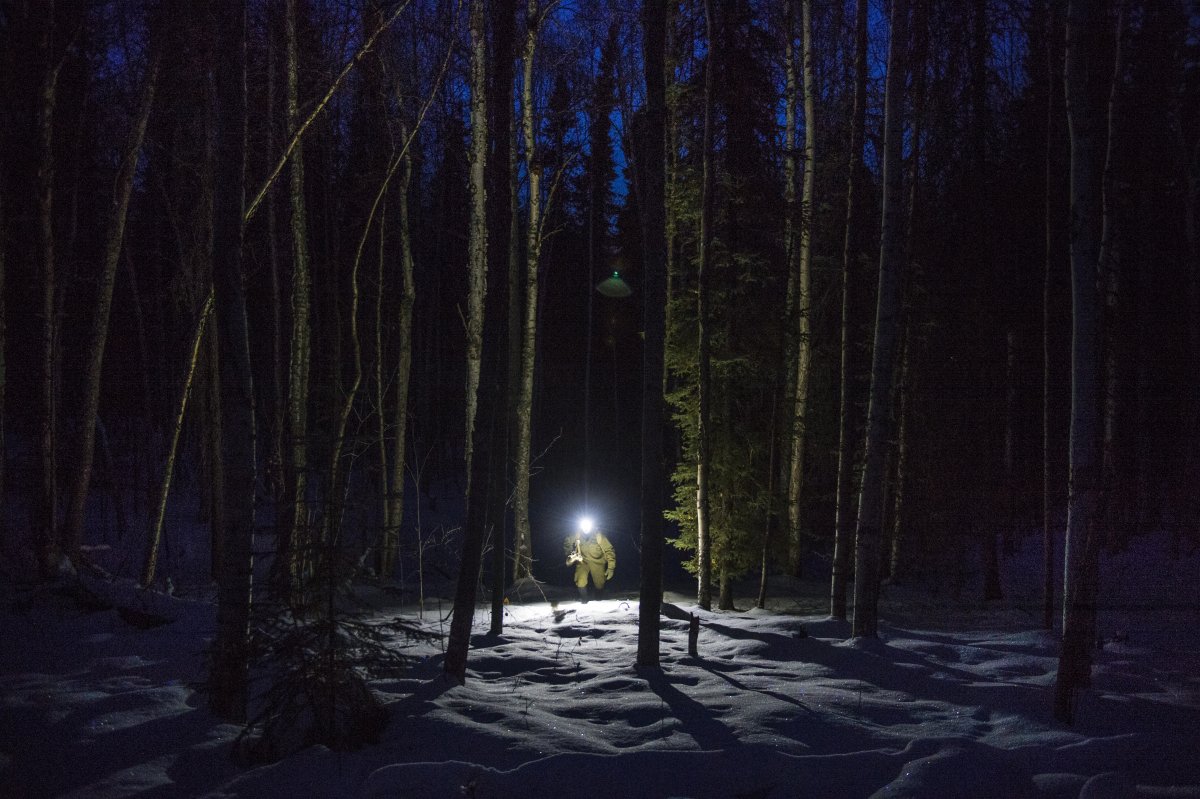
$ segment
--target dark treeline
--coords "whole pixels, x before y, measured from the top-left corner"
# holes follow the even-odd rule
[[[674,1],[659,9],[595,0],[204,0],[0,0],[0,380],[4,561],[15,578],[103,569],[150,585],[212,577],[222,604],[213,671],[222,713],[244,714],[247,611],[259,604],[311,618],[320,587],[351,576],[459,575],[458,603],[474,606],[480,571],[498,609],[506,585],[532,577],[557,580],[559,540],[583,508],[597,512],[622,556],[618,582],[632,586],[643,537],[668,538],[697,580],[698,604],[733,608],[733,581],[766,579],[832,567],[831,613],[871,636],[880,582],[939,581],[953,597],[1004,598],[999,561],[1031,535],[1046,542],[1044,622],[1073,640],[1095,620],[1094,559],[1145,532],[1169,530],[1175,547],[1200,545],[1200,4],[1193,0],[1032,0]],[[466,638],[452,631],[446,670],[464,678]],[[660,108],[643,72],[662,61],[665,87]],[[1087,680],[1070,662],[1059,676],[1068,689]],[[628,298],[602,283],[615,272],[634,290]],[[665,408],[660,458],[656,426],[642,414]]]

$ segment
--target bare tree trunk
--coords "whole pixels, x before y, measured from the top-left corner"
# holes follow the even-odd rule
[[[805,117],[805,132],[803,185],[800,212],[800,232],[796,313],[797,335],[795,374],[791,432],[791,447],[788,490],[789,525],[791,533],[791,572],[798,577],[801,572],[802,542],[802,503],[804,456],[807,422],[808,391],[810,379],[812,346],[811,335],[811,292],[812,230],[815,184],[816,127],[815,120],[815,72],[812,36],[811,0],[802,0],[803,74]]]
[[[468,282],[469,288],[467,330],[467,485],[466,490],[467,516],[449,638],[443,664],[444,673],[461,684],[465,682],[467,661],[483,547],[487,532],[485,528],[487,486],[481,481],[489,472],[483,457],[475,457],[476,412],[480,407],[479,392],[484,353],[484,310],[487,256],[486,167],[488,140],[487,95],[487,45],[483,0],[469,0],[469,21],[471,49],[470,82],[471,151],[470,156],[470,213],[468,231]],[[489,412],[496,404],[496,398],[488,397],[487,404]]]
[[[907,173],[909,185],[905,230],[905,277],[901,328],[902,336],[897,385],[897,427],[894,451],[894,474],[892,490],[891,547],[887,572],[889,581],[899,583],[908,577],[912,562],[912,548],[906,516],[907,487],[914,370],[910,367],[913,359],[914,334],[913,288],[919,278],[914,258],[920,207],[920,178],[925,120],[925,101],[929,37],[928,0],[915,0],[913,14],[913,39],[910,59],[912,102],[912,141]]]
[[[717,49],[715,39],[712,0],[704,0],[707,49],[705,74],[699,264],[697,276],[698,372],[697,477],[696,504],[697,532],[698,605],[705,610],[711,609],[711,573],[712,563],[711,524],[708,494],[710,485],[711,367],[710,340],[710,275],[712,268],[714,185],[713,144],[714,64]]]
[[[126,219],[141,147],[154,98],[162,47],[154,43],[146,69],[139,104],[116,181],[113,204],[108,221],[105,253],[85,365],[80,438],[69,495],[62,542],[67,555],[77,564],[80,560],[85,506],[92,475],[96,421],[99,404],[102,371],[113,291],[124,239]]]
[[[1072,0],[1068,3],[1065,86],[1071,154],[1072,391],[1071,406],[1069,503],[1064,563],[1064,612],[1062,644],[1055,684],[1054,709],[1055,718],[1068,724],[1073,720],[1075,692],[1090,682],[1102,510],[1101,423],[1098,407],[1101,364],[1099,346],[1101,303],[1095,281],[1101,253],[1101,184],[1094,166],[1103,144],[1103,122],[1097,107],[1095,81],[1099,79],[1101,56],[1100,38],[1105,25],[1102,11],[1095,3]]]
[[[57,96],[57,83],[62,62],[54,62],[53,43],[55,2],[47,0],[45,7],[46,23],[42,38],[43,52],[48,60],[40,91],[37,115],[37,133],[40,153],[35,183],[36,188],[40,257],[41,312],[38,421],[39,427],[38,450],[40,465],[39,503],[37,512],[39,568],[43,577],[53,576],[61,553],[57,515],[58,494],[56,452],[56,390],[55,385],[56,295],[54,221],[54,115]]]
[[[287,506],[286,523],[278,528],[283,539],[278,541],[273,579],[275,593],[283,598],[291,595],[301,568],[303,550],[308,536],[307,482],[308,474],[308,400],[311,353],[310,347],[311,279],[304,169],[303,147],[296,146],[292,156],[290,175],[291,233],[293,253],[291,310],[292,314],[287,383]],[[288,0],[285,7],[286,69],[286,128],[291,137],[300,134],[298,88],[298,53],[295,0]]]
[[[510,295],[513,291],[513,263],[516,258],[516,199],[513,191],[514,179],[513,94],[516,0],[502,0],[492,4],[492,34],[494,61],[491,71],[490,95],[487,100],[491,120],[489,124],[494,150],[486,171],[488,180],[487,213],[489,229],[489,268],[494,289],[489,291],[490,302],[494,307],[488,313],[501,324],[494,332],[500,345],[493,350],[501,362],[494,366],[496,378],[503,387],[492,403],[498,419],[496,438],[492,443],[488,520],[493,530],[491,620],[490,632],[497,636],[503,631],[505,581],[507,576],[506,527],[507,490],[511,460],[509,450],[517,424],[511,365],[508,360],[513,339],[508,326],[515,309]],[[514,580],[532,575],[532,546],[530,538],[515,530],[512,551]]]
[[[774,512],[776,457],[778,442],[776,427],[778,396],[778,387],[772,394],[769,444],[768,473],[768,482],[766,490],[766,505],[760,564],[760,583],[756,606],[761,609],[766,607],[769,568],[770,542]]]
[[[643,322],[645,335],[642,382],[641,516],[640,521],[641,565],[637,665],[644,669],[660,669],[660,613],[663,595],[662,561],[665,542],[663,524],[665,466],[663,448],[664,406],[664,360],[666,283],[665,269],[667,244],[665,228],[665,68],[666,16],[664,4],[655,0],[643,0],[641,11],[645,84],[643,163],[637,164],[642,215],[644,258],[643,293]]]
[[[879,281],[864,467],[856,539],[854,610],[851,633],[855,637],[877,637],[879,580],[881,564],[884,470],[891,425],[891,401],[899,318],[901,312],[904,262],[902,141],[903,135],[903,104],[909,1],[894,0],[891,12],[884,117],[883,191]]]
[[[159,547],[167,500],[169,495],[183,422],[199,359],[201,345],[205,338],[206,326],[212,307],[214,297],[210,294],[200,312],[192,339],[187,367],[172,428],[169,448],[148,537],[148,545],[141,575],[141,584],[144,588],[153,582],[156,574]],[[218,519],[213,518],[213,536],[218,537],[221,532]]]
[[[400,527],[403,520],[408,411],[412,358],[413,319],[416,294],[408,199],[412,175],[412,157],[406,147],[402,162],[401,180],[398,190],[398,215],[402,290],[398,319],[399,340],[396,373],[396,395],[393,422],[394,431],[383,543],[381,549],[379,570],[381,578],[389,578],[393,572],[397,555]],[[408,138],[407,125],[402,121],[400,132],[402,140]]]
[[[835,535],[831,582],[831,617],[844,621],[847,617],[847,597],[852,565],[853,536],[855,528],[853,497],[853,465],[855,460],[851,421],[853,405],[851,395],[853,380],[852,356],[851,291],[856,262],[859,256],[860,220],[860,203],[858,193],[862,184],[865,113],[867,98],[867,0],[856,0],[855,86],[850,136],[850,150],[847,184],[847,207],[841,278],[841,317],[839,427]]]
[[[1044,10],[1046,17],[1046,74],[1047,84],[1045,157],[1044,170],[1045,196],[1045,260],[1043,284],[1043,325],[1042,470],[1043,582],[1042,628],[1049,630],[1054,628],[1055,588],[1056,578],[1054,533],[1051,514],[1052,488],[1051,433],[1052,429],[1051,408],[1051,298],[1056,255],[1057,205],[1054,200],[1058,158],[1056,145],[1058,125],[1063,109],[1060,103],[1062,85],[1057,79],[1061,74],[1060,18],[1054,0],[1047,0]]]
[[[527,0],[527,30],[523,54],[522,107],[522,130],[528,187],[528,220],[526,232],[526,260],[524,313],[523,317],[519,398],[516,413],[516,457],[514,467],[514,532],[516,540],[529,540],[531,536],[529,516],[529,476],[531,461],[531,433],[538,305],[538,275],[542,227],[541,188],[542,168],[537,147],[534,101],[534,61],[542,17],[536,0]]]
[[[267,473],[269,490],[275,505],[277,543],[290,533],[288,526],[292,519],[292,507],[289,503],[288,491],[289,479],[285,444],[288,425],[287,371],[287,357],[284,342],[282,296],[279,255],[278,220],[276,193],[272,188],[266,194],[267,218],[267,255],[269,267],[272,345],[271,352],[272,374],[272,396],[270,438]],[[266,148],[267,153],[274,153],[276,124],[277,15],[268,13],[266,40],[267,51]]]
[[[217,716],[236,721],[245,720],[248,693],[248,643],[253,561],[252,537],[254,529],[255,449],[254,398],[250,359],[242,258],[246,121],[245,66],[245,6],[241,0],[226,0],[218,17],[215,79],[218,111],[214,209],[214,299],[220,354],[224,475],[226,490],[226,511],[224,520],[225,558],[219,571],[217,625],[210,681],[210,707]]]

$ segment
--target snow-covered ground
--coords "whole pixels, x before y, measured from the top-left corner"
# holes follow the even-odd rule
[[[1094,686],[1080,698],[1074,727],[1057,725],[1049,714],[1057,648],[1054,635],[1036,630],[1036,551],[1005,562],[1007,604],[953,603],[926,590],[887,589],[880,642],[848,642],[848,626],[826,618],[824,580],[778,588],[768,610],[751,610],[750,598],[738,598],[739,612],[701,612],[685,594],[671,593],[663,620],[663,670],[644,674],[635,670],[637,602],[629,596],[581,605],[560,589],[507,607],[503,635],[487,636],[488,611],[480,607],[466,686],[449,685],[441,677],[439,646],[410,649],[419,662],[409,673],[375,682],[392,718],[378,745],[340,754],[315,746],[276,764],[240,769],[229,757],[238,728],[212,718],[198,689],[214,612],[209,601],[115,593],[118,604],[168,616],[173,623],[143,630],[115,610],[83,611],[73,599],[43,590],[4,588],[0,613],[0,797],[556,797],[916,797],[1200,796],[1200,553],[1169,561],[1161,537],[1105,562],[1105,596]],[[417,615],[386,592],[366,590],[384,617]],[[699,658],[687,656],[687,613],[700,614]],[[435,601],[425,610],[423,624],[435,630],[446,626]]]

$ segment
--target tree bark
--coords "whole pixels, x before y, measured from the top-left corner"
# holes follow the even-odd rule
[[[74,563],[80,564],[85,505],[92,477],[96,422],[99,404],[102,373],[115,280],[123,245],[128,208],[143,140],[155,94],[161,51],[159,44],[152,44],[142,86],[140,99],[114,189],[114,198],[107,224],[106,242],[98,295],[88,343],[84,371],[83,404],[78,447],[63,533],[63,548]]]
[[[538,306],[538,275],[542,228],[541,167],[537,144],[534,102],[534,61],[542,18],[537,0],[527,0],[527,28],[522,60],[522,131],[528,187],[528,216],[526,232],[526,260],[518,405],[516,411],[516,457],[514,465],[514,534],[517,541],[528,541],[531,536],[529,513],[529,476],[531,461],[532,412]]]
[[[663,519],[665,466],[663,453],[665,306],[666,297],[665,270],[667,244],[665,226],[665,67],[666,16],[664,4],[655,0],[643,0],[641,10],[646,98],[643,110],[646,140],[643,149],[643,162],[638,164],[644,253],[643,308],[644,340],[641,408],[642,414],[640,556],[640,589],[637,666],[657,670],[660,666],[660,615],[663,593],[662,569],[664,541]]]
[[[800,577],[802,552],[802,504],[804,457],[807,423],[808,397],[812,355],[811,326],[811,291],[812,231],[815,185],[816,130],[815,119],[815,71],[812,35],[811,0],[801,0],[803,49],[802,53],[805,125],[803,184],[800,208],[800,236],[798,258],[798,283],[796,295],[796,354],[788,490],[789,527],[791,532],[791,571],[794,576]]]
[[[884,118],[883,190],[879,280],[864,465],[855,548],[855,579],[852,636],[857,637],[877,637],[879,585],[882,551],[883,496],[884,470],[891,429],[891,402],[904,272],[902,139],[903,135],[903,104],[909,1],[894,0],[891,11]]]
[[[851,415],[852,411],[853,357],[851,310],[851,291],[854,281],[855,264],[859,256],[861,231],[859,190],[862,185],[863,149],[867,95],[867,0],[857,0],[855,22],[854,95],[850,134],[850,149],[847,183],[847,205],[841,276],[841,305],[839,382],[840,386],[835,535],[831,582],[831,616],[839,621],[847,619],[847,597],[852,564],[853,536],[855,528],[853,497],[855,446],[852,440]]]
[[[1096,3],[1074,0],[1068,3],[1065,69],[1065,90],[1070,146],[1070,196],[1071,200],[1070,249],[1072,284],[1072,371],[1068,518],[1064,560],[1064,605],[1063,634],[1054,692],[1054,716],[1066,724],[1073,720],[1075,693],[1090,682],[1102,504],[1101,453],[1101,421],[1098,407],[1101,364],[1099,345],[1101,302],[1096,281],[1101,247],[1101,184],[1095,168],[1103,143],[1103,123],[1097,108],[1095,83],[1100,73],[1102,32],[1105,26],[1103,13]]]
[[[216,715],[234,721],[245,720],[248,697],[248,642],[253,565],[254,495],[256,473],[254,401],[242,260],[246,121],[245,46],[245,0],[225,0],[217,17],[215,80],[217,111],[214,217],[214,299],[220,358],[224,474],[226,489],[226,511],[224,521],[225,559],[219,570],[217,624],[210,678],[210,707]]]
[[[46,20],[41,43],[47,62],[39,94],[37,110],[37,139],[39,147],[39,159],[35,182],[39,234],[41,303],[38,426],[38,455],[41,466],[37,512],[37,529],[39,569],[43,577],[54,576],[61,555],[57,514],[58,495],[56,451],[56,396],[55,375],[56,303],[56,276],[54,222],[54,116],[57,97],[57,84],[62,61],[55,62],[53,53],[55,2],[47,0],[44,8]]]
[[[402,160],[400,184],[398,188],[398,216],[402,291],[397,322],[399,334],[399,347],[396,370],[396,393],[393,421],[394,428],[387,499],[386,524],[381,548],[379,569],[381,578],[388,579],[393,573],[398,549],[399,535],[404,509],[405,470],[409,399],[412,364],[413,319],[416,295],[412,240],[410,228],[409,197],[412,175],[412,156],[406,147]],[[401,138],[408,139],[406,123],[401,123]]]
[[[212,309],[213,295],[209,294],[197,320],[190,348],[190,354],[171,433],[171,437],[162,479],[153,511],[154,515],[149,529],[148,544],[141,575],[141,585],[146,588],[153,582],[156,575],[158,552],[168,496],[169,496],[184,417],[200,357],[201,344],[205,339],[207,321]],[[221,531],[218,518],[213,518],[213,536],[219,536]],[[214,577],[217,569],[214,563]]]
[[[705,0],[704,7],[707,49],[704,94],[699,260],[697,276],[698,402],[696,511],[697,529],[697,569],[698,573],[697,602],[702,609],[710,610],[712,597],[711,579],[712,561],[711,522],[708,494],[710,481],[711,374],[710,317],[710,286],[712,266],[714,187],[713,143],[714,65],[717,49],[714,34],[715,27],[712,0]]]
[[[469,23],[471,49],[470,74],[471,149],[470,154],[470,213],[468,231],[468,251],[469,287],[467,333],[467,475],[466,494],[467,514],[449,638],[443,663],[443,673],[461,684],[465,682],[467,660],[483,547],[487,532],[485,528],[487,485],[483,483],[490,470],[482,457],[475,458],[476,415],[480,405],[480,378],[484,357],[484,305],[487,275],[486,168],[488,137],[486,97],[487,89],[487,46],[483,0],[469,0]],[[493,396],[485,399],[488,412],[497,404]]]

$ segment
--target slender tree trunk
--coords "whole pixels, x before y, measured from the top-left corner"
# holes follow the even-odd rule
[[[214,326],[209,324],[202,347],[202,385],[204,390],[201,395],[200,410],[204,441],[203,447],[207,456],[208,469],[207,496],[210,533],[210,574],[214,581],[219,579],[220,569],[225,557],[225,539],[223,535],[225,511],[225,483],[222,444],[223,436],[219,344]],[[189,400],[185,392],[181,397],[178,418],[182,418]],[[178,444],[176,440],[172,445],[170,457],[174,458]],[[169,491],[170,480],[164,478],[164,491]],[[207,300],[205,305],[211,314],[212,302]],[[211,241],[209,247],[209,260],[211,265]]]
[[[531,463],[531,433],[538,305],[538,275],[542,225],[541,190],[541,167],[536,138],[536,116],[534,106],[534,64],[541,19],[537,0],[527,0],[527,30],[523,54],[522,107],[522,130],[528,187],[528,220],[526,232],[526,259],[524,313],[522,323],[522,338],[519,398],[516,416],[516,458],[514,466],[514,531],[517,540],[529,540],[531,535],[529,516],[529,475]]]
[[[487,312],[501,324],[494,332],[500,345],[492,349],[498,362],[493,371],[503,387],[492,404],[499,421],[492,447],[490,486],[487,522],[493,531],[491,619],[490,633],[497,636],[503,631],[505,581],[507,576],[506,527],[507,487],[509,483],[510,448],[517,421],[512,411],[512,386],[507,382],[511,373],[508,362],[508,321],[512,310],[509,259],[514,257],[513,227],[516,206],[510,189],[513,182],[512,137],[513,75],[516,0],[504,0],[492,4],[493,26],[492,36],[494,59],[488,104],[493,151],[487,165],[487,206],[490,280],[495,289],[489,292],[492,309]],[[532,546],[527,526],[523,537],[518,529],[514,534],[512,558],[514,580],[532,576]]]
[[[287,387],[287,522],[280,527],[282,538],[277,543],[277,562],[274,568],[274,592],[281,597],[290,597],[299,576],[306,541],[309,536],[307,496],[308,460],[308,399],[311,356],[310,346],[311,280],[303,148],[297,145],[292,154],[290,174],[291,235],[293,251],[291,310],[292,321],[290,339]],[[285,7],[286,73],[285,105],[286,129],[291,137],[300,134],[298,86],[298,50],[296,24],[296,0],[288,0]]]
[[[470,82],[471,151],[470,156],[470,213],[468,231],[468,282],[469,288],[467,330],[467,484],[466,493],[467,515],[450,631],[443,667],[444,673],[461,684],[465,682],[467,660],[483,547],[486,537],[486,494],[488,487],[483,480],[490,473],[483,457],[475,458],[476,412],[481,406],[479,392],[484,353],[484,309],[487,255],[486,168],[488,140],[487,95],[487,46],[483,0],[469,0],[469,21],[471,49]],[[496,404],[495,397],[487,397],[484,403],[490,417]]]
[[[863,479],[860,491],[858,524],[856,538],[854,609],[852,631],[853,637],[877,637],[879,580],[881,561],[884,469],[891,429],[891,401],[902,294],[904,261],[902,140],[903,136],[903,104],[909,1],[894,0],[891,13],[884,116],[883,196],[880,253],[880,268]]]
[[[1101,58],[1100,37],[1105,26],[1103,12],[1095,3],[1072,0],[1068,4],[1065,79],[1071,170],[1072,378],[1068,518],[1064,562],[1064,613],[1062,645],[1055,684],[1054,713],[1058,720],[1069,723],[1073,720],[1075,692],[1090,683],[1090,675],[1102,511],[1101,422],[1098,406],[1101,364],[1099,346],[1101,303],[1096,284],[1101,246],[1101,182],[1095,168],[1105,132],[1096,100]]]
[[[665,543],[663,521],[665,467],[663,450],[664,400],[663,392],[666,284],[665,267],[667,246],[665,226],[666,203],[665,192],[665,69],[666,15],[664,5],[656,0],[643,0],[641,11],[646,96],[644,108],[645,140],[642,163],[637,164],[640,187],[644,253],[643,296],[643,321],[645,337],[642,382],[641,517],[640,521],[641,565],[637,665],[645,669],[658,669],[660,665],[660,613],[663,595],[663,551]]]
[[[272,188],[266,195],[267,252],[270,285],[272,392],[270,436],[267,473],[269,490],[275,506],[277,546],[290,532],[286,525],[291,521],[292,515],[287,494],[288,479],[285,446],[288,412],[286,381],[287,361],[284,343],[282,296],[280,272],[276,193]],[[266,72],[266,151],[274,154],[276,125],[277,15],[268,13],[266,39],[267,59]]]
[[[54,115],[57,96],[57,83],[62,61],[54,62],[53,43],[55,2],[49,0],[45,3],[46,27],[42,37],[43,51],[48,61],[40,90],[37,114],[37,132],[39,148],[39,162],[35,179],[40,253],[41,308],[38,423],[39,427],[38,450],[41,469],[40,474],[37,532],[40,570],[43,577],[51,577],[57,568],[60,551],[57,511],[58,498],[56,448],[55,342],[56,338],[56,274],[54,228]]]
[[[1121,387],[1126,356],[1125,342],[1132,334],[1126,323],[1127,281],[1121,261],[1120,232],[1117,228],[1118,217],[1115,156],[1123,81],[1126,25],[1124,0],[1117,0],[1118,13],[1113,77],[1109,91],[1105,156],[1102,175],[1102,224],[1099,272],[1103,295],[1102,326],[1102,492],[1106,513],[1102,523],[1106,529],[1106,543],[1115,546],[1127,539],[1125,530],[1127,493],[1122,480],[1124,459],[1120,447],[1120,426],[1123,421]]]
[[[201,343],[206,340],[205,333],[208,319],[212,308],[213,297],[210,293],[200,312],[192,339],[187,367],[172,427],[168,453],[149,531],[148,544],[141,575],[141,584],[144,588],[152,583],[156,575],[158,553],[167,501],[169,495],[183,422],[200,355]],[[221,531],[217,519],[213,519],[213,536],[219,536]]]
[[[777,417],[778,387],[772,395],[769,445],[768,474],[768,483],[766,491],[766,506],[760,565],[760,583],[756,606],[761,609],[766,607],[770,553],[770,540],[774,514],[776,455],[778,444],[776,425]]]
[[[697,277],[698,398],[696,515],[697,525],[698,605],[705,610],[711,609],[711,574],[712,564],[711,523],[708,493],[710,488],[711,366],[710,341],[710,286],[712,266],[713,216],[714,198],[713,125],[714,84],[716,51],[712,0],[704,0],[707,48],[705,75],[699,263]]]
[[[895,439],[891,526],[891,549],[887,571],[889,581],[897,583],[908,578],[912,560],[906,509],[912,404],[914,371],[911,367],[914,342],[914,291],[919,275],[914,256],[919,221],[920,201],[920,178],[925,120],[925,101],[929,37],[928,0],[915,0],[913,12],[913,40],[910,60],[912,103],[911,151],[907,165],[908,195],[905,228],[905,276],[901,328],[902,336],[897,385],[897,429]]]
[[[116,181],[113,203],[107,225],[106,245],[96,306],[88,345],[84,376],[83,403],[79,441],[63,534],[63,547],[72,561],[78,564],[80,560],[85,506],[92,475],[96,421],[99,404],[102,371],[113,291],[124,239],[126,219],[141,147],[156,89],[161,47],[152,45],[144,77],[139,105]]]
[[[1055,191],[1058,168],[1057,132],[1063,109],[1060,102],[1062,85],[1057,78],[1061,75],[1061,27],[1056,1],[1047,0],[1044,10],[1046,30],[1046,135],[1044,168],[1045,202],[1044,214],[1045,222],[1043,297],[1043,335],[1042,457],[1043,595],[1042,627],[1050,631],[1054,626],[1056,569],[1054,533],[1051,507],[1053,494],[1052,449],[1051,433],[1053,428],[1051,393],[1052,380],[1051,309],[1053,278],[1056,266],[1058,217]]]
[[[412,366],[413,319],[416,295],[412,241],[410,229],[409,197],[412,175],[412,156],[406,147],[401,168],[401,181],[398,187],[398,217],[402,290],[398,318],[399,340],[396,373],[396,395],[393,419],[394,434],[392,448],[385,532],[380,558],[380,577],[387,579],[393,574],[398,548],[400,526],[403,520],[405,479],[404,472],[406,457],[406,434],[408,423],[408,405]],[[407,125],[402,122],[400,131],[402,139],[408,139]]]
[[[798,338],[792,333],[798,330],[797,297],[799,282],[797,235],[797,132],[798,124],[797,101],[800,97],[796,59],[795,37],[797,1],[789,0],[785,4],[784,68],[784,207],[784,260],[787,277],[785,300],[785,325],[783,361],[783,392],[787,411],[785,452],[792,447],[796,420],[792,417],[795,411]],[[791,499],[791,456],[784,459],[781,481],[786,487],[785,512],[787,519],[788,552],[785,567],[789,574],[798,578],[802,570],[802,561],[798,505],[794,520]]]
[[[226,491],[226,511],[224,520],[225,558],[219,572],[217,625],[210,682],[210,707],[216,715],[237,722],[245,719],[248,696],[248,644],[253,562],[252,537],[254,529],[255,449],[254,399],[250,360],[242,257],[246,123],[245,62],[245,7],[242,0],[225,0],[218,15],[215,78],[218,111],[214,209],[214,299],[220,354],[222,397],[222,450]]]
[[[801,572],[802,540],[802,503],[804,456],[807,422],[808,391],[811,367],[811,290],[812,230],[815,184],[816,127],[815,120],[815,73],[811,13],[811,0],[802,0],[803,74],[805,117],[805,132],[803,184],[800,213],[800,233],[796,306],[797,335],[795,393],[793,400],[788,495],[792,550],[792,573],[798,577]]]
[[[855,448],[852,438],[851,415],[852,411],[853,357],[851,307],[851,291],[854,281],[855,265],[859,256],[861,229],[859,190],[862,185],[863,149],[867,95],[867,0],[857,0],[855,21],[856,39],[854,64],[855,84],[850,136],[850,149],[847,184],[847,206],[841,277],[841,326],[839,382],[840,386],[835,538],[831,580],[831,617],[844,621],[847,617],[847,597],[852,565],[853,538],[855,527],[853,495]]]

